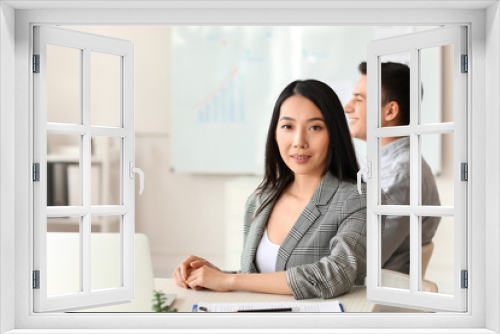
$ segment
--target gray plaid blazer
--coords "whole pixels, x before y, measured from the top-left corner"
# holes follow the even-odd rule
[[[293,226],[279,249],[275,269],[277,271],[286,271],[287,282],[293,293],[295,299],[324,298],[332,298],[349,291],[354,284],[362,284],[366,273],[366,187],[363,191],[363,195],[359,195],[355,184],[340,181],[330,174],[326,174],[313,195],[310,201]],[[270,194],[259,196],[255,192],[247,199],[244,223],[244,245],[241,261],[242,273],[257,273],[255,262],[256,251],[261,239],[274,203],[270,203],[257,217],[255,214],[260,205]]]

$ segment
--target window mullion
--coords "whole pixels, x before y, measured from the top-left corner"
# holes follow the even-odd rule
[[[433,134],[439,134],[454,133],[455,126],[453,122],[446,122],[448,123],[430,124],[422,124],[410,126],[401,126],[389,127],[377,128],[373,130],[373,135],[378,138],[387,137],[393,137],[408,136],[412,133],[420,135]]]
[[[47,123],[47,133],[55,134],[74,135],[85,135],[88,131],[89,133],[89,128],[85,126],[77,124],[73,124],[51,123]]]
[[[412,294],[418,292],[419,281],[419,270],[418,265],[420,261],[419,253],[420,249],[418,234],[419,228],[418,226],[419,218],[413,211],[419,204],[420,173],[419,162],[420,160],[418,148],[419,136],[412,131],[410,134],[410,207],[411,211],[410,218],[410,290]],[[418,94],[420,78],[420,68],[419,51],[415,48],[410,48],[410,128],[416,127],[419,123],[419,94]]]
[[[387,137],[394,137],[407,136],[411,133],[412,129],[408,126],[396,126],[394,127],[380,127],[373,129],[373,135],[378,138]]]
[[[93,126],[90,130],[92,136],[114,137],[119,137],[123,138],[130,135],[134,135],[129,129],[119,128],[101,127],[97,126]]]
[[[90,209],[92,215],[101,216],[122,215],[129,213],[132,209],[131,207],[120,205],[101,205],[97,206],[92,206]]]
[[[74,124],[52,123],[47,123],[47,133],[55,134],[74,135],[84,135],[90,132],[92,136],[115,137],[119,137],[123,138],[132,134],[130,130],[122,128],[115,128],[109,127],[95,126],[91,127],[90,125],[87,126]]]
[[[439,134],[454,133],[454,129],[455,127],[453,122],[446,122],[448,123],[430,124],[421,124],[416,126],[412,128],[412,131],[416,134],[422,135],[429,134]],[[420,97],[420,101],[422,100]]]
[[[46,208],[46,215],[48,218],[59,217],[74,217],[78,216],[82,217],[89,213],[89,212],[93,215],[103,216],[108,215],[123,215],[128,213],[133,209],[127,206],[119,205],[100,205],[98,206],[93,206],[89,207],[81,206],[51,206]]]
[[[424,216],[447,217],[453,217],[455,212],[454,207],[450,206],[419,206],[412,208],[408,205],[377,205],[373,207],[372,213],[379,215],[409,215],[410,212],[419,216]]]
[[[91,248],[91,216],[90,212],[91,200],[91,134],[89,130],[87,133],[82,136],[81,147],[81,157],[80,161],[82,162],[81,175],[82,192],[81,196],[84,207],[89,208],[87,214],[83,216],[80,232],[81,244],[81,269],[83,292],[90,293],[91,289]],[[91,88],[91,78],[90,49],[85,48],[82,54],[82,85],[81,89],[82,93],[82,112],[81,116],[83,126],[90,129],[91,123],[91,98],[90,94]]]
[[[75,217],[79,216],[82,217],[86,215],[88,213],[89,209],[88,207],[78,206],[79,207],[74,206],[74,207],[59,206],[59,207],[55,206],[51,206],[46,208],[46,215],[48,218],[59,217]]]

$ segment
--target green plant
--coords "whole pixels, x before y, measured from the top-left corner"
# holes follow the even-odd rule
[[[156,312],[177,312],[177,309],[173,308],[172,307],[171,309],[169,305],[164,305],[167,299],[167,298],[164,293],[160,291],[154,290],[153,293],[154,293],[154,297],[152,301],[153,303],[152,309]]]

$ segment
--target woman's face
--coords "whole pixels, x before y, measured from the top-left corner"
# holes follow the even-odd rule
[[[303,175],[322,176],[326,169],[326,165],[329,145],[329,135],[324,118],[319,108],[312,102],[308,99],[300,95],[293,95],[284,101],[281,106],[278,124],[276,130],[276,139],[282,159],[295,175]]]

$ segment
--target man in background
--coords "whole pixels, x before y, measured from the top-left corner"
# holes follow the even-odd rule
[[[380,183],[382,190],[387,196],[387,205],[410,205],[410,137],[386,137],[381,139]],[[410,119],[410,68],[404,64],[388,62],[381,64],[382,86],[381,98],[382,102],[381,117],[381,126],[385,127],[409,125]],[[409,216],[386,216],[385,227],[382,237],[382,267],[408,274],[410,266],[410,221]],[[353,97],[345,106],[345,111],[349,118],[351,137],[367,141],[367,106],[366,102],[367,94],[367,78],[366,61],[358,66],[361,76],[354,89]],[[440,206],[439,196],[433,174],[428,164],[422,156],[421,176],[422,198],[422,205]],[[440,221],[440,217],[422,217],[422,245],[431,242]]]

